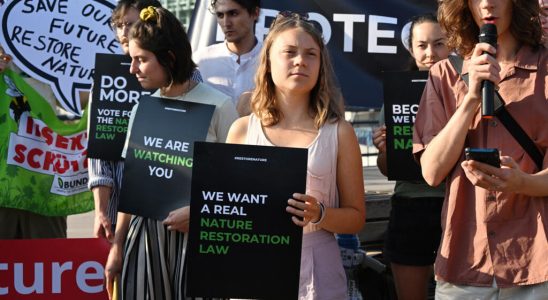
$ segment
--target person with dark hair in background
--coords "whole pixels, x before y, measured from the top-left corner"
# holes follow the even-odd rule
[[[303,148],[308,149],[308,165],[306,194],[295,193],[288,201],[287,211],[296,225],[303,227],[303,234],[299,291],[299,299],[347,299],[347,285],[338,245],[333,233],[358,233],[365,223],[364,188],[360,149],[352,126],[344,120],[342,95],[336,85],[328,51],[321,34],[307,18],[295,13],[285,12],[279,14],[271,27],[260,56],[260,63],[255,79],[257,84],[251,99],[253,113],[236,121],[231,127],[227,142],[232,143]]]
[[[136,299],[140,296],[144,299],[184,299],[184,260],[185,234],[188,230],[190,206],[186,206],[171,212],[165,220],[161,221],[139,216],[133,216],[119,212],[114,239],[105,268],[105,273],[107,290],[112,298],[114,280],[119,276],[120,291],[122,299]],[[213,142],[224,142],[231,124],[237,117],[237,112],[230,101],[230,97],[202,83],[198,83],[190,78],[196,67],[191,57],[191,47],[182,25],[176,17],[165,9],[150,6],[140,11],[140,18],[130,29],[128,48],[132,59],[130,72],[136,75],[144,89],[158,89],[152,96],[182,101],[194,102],[214,105],[215,108],[207,134],[206,141]],[[133,109],[130,119],[132,125],[139,103]],[[128,139],[131,132],[131,125],[128,129]]]
[[[441,209],[445,193],[445,184],[443,183],[436,187],[431,187],[423,180],[415,181],[397,181],[391,200],[391,209],[384,254],[390,264],[395,284],[398,299],[426,299],[432,272],[432,268],[438,248],[441,235]],[[411,70],[429,70],[435,63],[448,57],[449,49],[446,44],[446,38],[439,25],[436,16],[430,13],[412,17],[408,39],[409,50],[412,57]],[[373,143],[379,150],[377,165],[382,174],[387,175],[386,138],[386,126],[384,126],[384,114],[382,109],[379,121],[381,125],[373,134]]]
[[[442,0],[438,9],[438,19],[448,38],[448,46],[465,58],[461,68],[452,60],[444,60],[431,68],[415,123],[413,152],[420,163],[424,178],[432,187],[446,182],[447,190],[442,212],[442,238],[435,265],[436,285],[436,299],[548,299],[548,162],[548,129],[545,125],[548,121],[547,99],[548,95],[548,51],[541,43],[540,7],[537,0]],[[537,163],[514,137],[503,116],[497,113],[489,120],[481,116],[482,82],[489,80],[495,85],[506,111],[524,131],[523,136],[530,139],[542,158]],[[497,148],[501,155],[501,168],[472,160],[465,160],[465,147],[482,148]],[[486,24],[495,24],[497,31],[496,47],[479,41],[480,28]],[[468,76],[467,83],[460,74]]]
[[[254,88],[253,78],[257,69],[258,57],[263,44],[255,38],[254,27],[260,12],[260,0],[211,0],[209,10],[216,16],[217,22],[225,36],[225,42],[214,44],[196,51],[193,56],[203,77],[205,82],[231,97],[236,108],[242,93],[250,91]],[[249,113],[249,107],[238,112],[242,115]]]
[[[100,237],[112,240],[114,236],[113,231],[116,226],[117,216],[117,209],[120,195],[121,185],[121,180],[124,167],[123,161],[108,161],[90,158],[88,161],[88,167],[89,179],[88,186],[94,195],[95,212],[93,233],[95,237]],[[111,26],[115,33],[125,55],[127,55],[129,50],[129,30],[134,23],[139,20],[139,13],[142,9],[150,6],[161,7],[160,1],[154,0],[119,0],[116,6],[112,12],[111,21]],[[196,81],[201,82],[202,80],[198,71],[196,70],[191,77]]]

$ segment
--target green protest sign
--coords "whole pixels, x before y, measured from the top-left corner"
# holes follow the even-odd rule
[[[87,187],[88,180],[86,154],[87,145],[86,116],[74,124],[67,124],[59,119],[47,101],[39,94],[19,75],[11,70],[5,70],[0,77],[0,206],[26,210],[49,216],[60,216],[85,212],[93,209],[93,198]]]

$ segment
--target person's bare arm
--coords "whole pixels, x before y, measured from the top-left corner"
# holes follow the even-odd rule
[[[226,143],[240,144],[244,144],[246,139],[247,133],[247,129],[249,120],[249,116],[245,116],[247,117],[242,117],[236,120],[231,126],[227,136]]]
[[[109,253],[105,267],[104,273],[105,277],[105,284],[109,299],[113,299],[113,288],[115,281],[115,279],[119,277],[122,271],[123,253],[124,245],[129,228],[129,224],[131,219],[131,215],[119,212],[117,218],[116,233],[112,244]]]
[[[373,137],[373,142],[374,146],[378,149],[377,161],[377,165],[379,170],[383,175],[387,176],[387,169],[386,146],[386,126],[382,125],[374,130]]]
[[[324,217],[318,225],[325,230],[336,233],[357,233],[362,229],[365,223],[365,202],[362,160],[358,142],[354,131],[351,125],[345,121],[339,122],[338,135],[337,176],[336,180],[339,194],[339,208],[325,208]],[[319,215],[320,211],[313,209],[317,216],[311,216],[310,220],[315,222],[319,220]],[[315,201],[310,201],[313,206]],[[302,199],[306,201],[306,197]]]
[[[94,208],[95,212],[93,232],[95,237],[101,237],[111,241],[114,235],[112,228],[112,221],[108,215],[108,208],[112,191],[112,186],[114,183],[114,178],[113,174],[115,171],[111,162],[93,158],[89,158],[88,161],[89,186],[94,198]]]
[[[101,237],[111,241],[114,235],[112,231],[112,224],[107,212],[108,206],[112,192],[112,188],[109,186],[97,186],[92,188],[93,198],[94,198],[95,210],[94,225],[93,232],[95,237]]]
[[[443,181],[454,167],[462,154],[462,150],[468,130],[472,122],[480,107],[481,101],[481,82],[488,79],[496,84],[500,81],[499,71],[500,67],[494,57],[482,53],[485,51],[495,54],[495,48],[485,43],[476,44],[468,69],[469,73],[469,89],[462,103],[438,135],[433,138],[421,155],[420,159],[422,174],[427,183],[432,186],[437,186]]]
[[[252,110],[251,109],[251,98],[252,92],[248,91],[243,93],[242,93],[239,98],[236,108],[240,116],[245,116],[250,114]]]
[[[190,213],[190,206],[186,206],[179,208],[172,211],[169,214],[163,221],[163,225],[166,225],[168,230],[174,230],[185,233],[189,231]]]

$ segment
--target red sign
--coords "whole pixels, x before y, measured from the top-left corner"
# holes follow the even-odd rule
[[[105,239],[44,239],[22,240],[0,240],[0,299],[19,299],[23,300],[30,299],[108,299],[104,284],[104,263],[106,262],[110,246]]]

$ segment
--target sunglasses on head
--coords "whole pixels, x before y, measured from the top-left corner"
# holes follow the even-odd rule
[[[287,10],[285,11],[283,11],[279,12],[276,18],[282,17],[285,18],[294,18],[303,20],[308,21],[309,17],[308,13],[300,13]]]
[[[277,14],[274,20],[271,25],[272,26],[282,19],[293,19],[298,20],[309,21],[309,17],[308,13],[299,13],[287,10],[286,11],[282,11]]]

